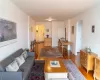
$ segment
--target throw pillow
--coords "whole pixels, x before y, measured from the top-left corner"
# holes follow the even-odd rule
[[[9,64],[6,68],[6,71],[18,71],[19,67],[15,59],[13,62]]]
[[[21,55],[15,59],[17,61],[19,68],[25,61],[23,55]]]
[[[27,51],[25,51],[22,53],[24,58],[25,60],[28,56]]]

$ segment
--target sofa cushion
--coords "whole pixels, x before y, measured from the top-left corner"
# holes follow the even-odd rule
[[[19,67],[15,59],[13,62],[9,64],[6,68],[6,71],[18,71]]]
[[[2,61],[0,63],[0,72],[3,72],[7,70],[5,69],[6,67],[7,66],[11,63],[13,62],[13,58],[10,56],[8,57]]]
[[[33,52],[27,52],[28,56],[32,56],[35,57],[35,53]]]
[[[27,51],[25,51],[22,53],[24,58],[25,60],[28,56]]]
[[[33,61],[27,61],[19,67],[21,68],[19,69],[27,68],[31,68],[33,64]]]
[[[20,66],[25,62],[23,55],[21,55],[15,59],[17,62],[19,67]]]
[[[30,60],[34,61],[34,57],[32,56],[28,56],[26,60],[26,61],[30,61]]]
[[[21,70],[25,68],[28,68],[31,69],[33,65],[34,60],[30,58],[30,59],[27,59],[24,64],[21,65],[20,68]],[[31,60],[30,59],[31,59]],[[25,70],[24,70],[25,71]]]
[[[26,71],[22,72],[23,80],[28,80],[28,78],[30,74],[31,69],[24,67],[23,69]]]
[[[25,62],[25,63],[21,65],[18,71],[22,71],[23,72],[22,76],[23,74],[23,80],[26,80],[28,78],[32,68],[34,62],[34,58],[32,57],[28,57]]]
[[[14,58],[18,57],[22,54],[24,50],[22,49],[20,49],[15,52],[13,53],[15,54],[12,54],[13,59]]]
[[[23,49],[20,49],[18,50],[14,53],[8,57],[4,59],[4,60],[0,62],[0,72],[2,72],[6,71],[5,67],[7,66],[15,60],[13,59],[21,55],[22,52],[23,54]]]

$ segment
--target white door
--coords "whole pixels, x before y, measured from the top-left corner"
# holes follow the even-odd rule
[[[63,38],[65,38],[65,29],[62,25],[62,27],[59,27],[58,30],[58,39]]]
[[[54,47],[58,46],[58,41],[60,38],[65,37],[65,36],[64,32],[65,34],[64,22],[63,21],[53,21],[52,24],[52,46]]]

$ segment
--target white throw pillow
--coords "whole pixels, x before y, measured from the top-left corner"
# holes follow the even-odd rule
[[[15,59],[13,62],[9,64],[6,68],[6,71],[18,71],[19,67]]]
[[[19,68],[25,61],[25,60],[23,56],[24,55],[21,55],[15,59],[17,61]]]
[[[22,53],[24,58],[25,60],[28,56],[27,51],[25,51]]]

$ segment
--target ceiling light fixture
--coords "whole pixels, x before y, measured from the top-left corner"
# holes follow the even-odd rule
[[[50,21],[57,20],[55,19],[54,19],[51,17],[48,18],[44,20]]]

